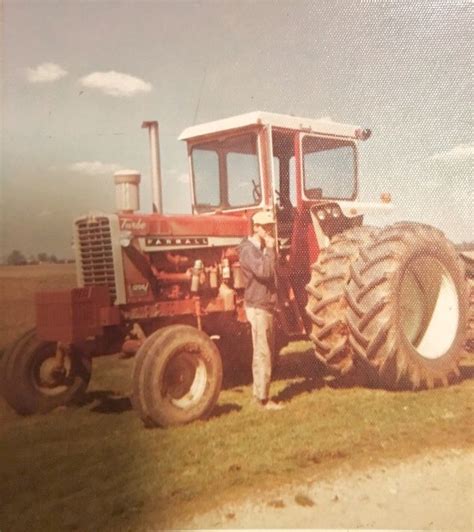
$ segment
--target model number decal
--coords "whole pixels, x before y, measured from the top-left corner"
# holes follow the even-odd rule
[[[132,294],[144,294],[148,293],[149,283],[134,283],[129,285],[130,290]]]

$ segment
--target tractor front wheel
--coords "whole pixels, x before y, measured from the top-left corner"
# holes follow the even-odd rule
[[[133,380],[133,403],[139,415],[147,426],[166,426],[183,424],[208,416],[216,404],[222,384],[222,364],[219,352],[213,341],[203,332],[191,326],[173,325],[152,334],[138,351]]]
[[[59,367],[56,361],[57,343],[42,340],[36,335],[36,330],[32,329],[19,338],[5,353],[1,363],[1,390],[6,400],[19,414],[26,415],[47,412],[57,407],[69,404],[77,400],[87,388],[91,375],[91,358],[74,348],[64,356],[64,363]]]

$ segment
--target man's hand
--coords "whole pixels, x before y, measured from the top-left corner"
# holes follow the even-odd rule
[[[268,235],[267,235],[264,237],[265,245],[267,248],[274,248],[275,246],[275,240],[272,236]]]

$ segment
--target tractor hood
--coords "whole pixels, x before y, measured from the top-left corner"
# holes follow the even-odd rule
[[[219,214],[213,215],[171,215],[149,214],[118,214],[120,231],[128,231],[134,236],[174,236],[193,237],[222,236],[236,236],[241,237],[245,236],[249,233],[250,223],[248,216]]]

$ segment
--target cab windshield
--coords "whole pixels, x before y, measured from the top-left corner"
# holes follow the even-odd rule
[[[199,212],[219,209],[227,209],[252,206],[260,204],[261,198],[261,180],[258,157],[258,149],[257,136],[256,132],[252,132],[199,144],[194,146],[191,153],[195,207]]]
[[[319,199],[323,198],[334,199],[354,199],[357,192],[356,169],[356,157],[354,144],[350,141],[311,136],[304,136],[302,142],[303,173],[304,179],[304,192],[307,199]]]

